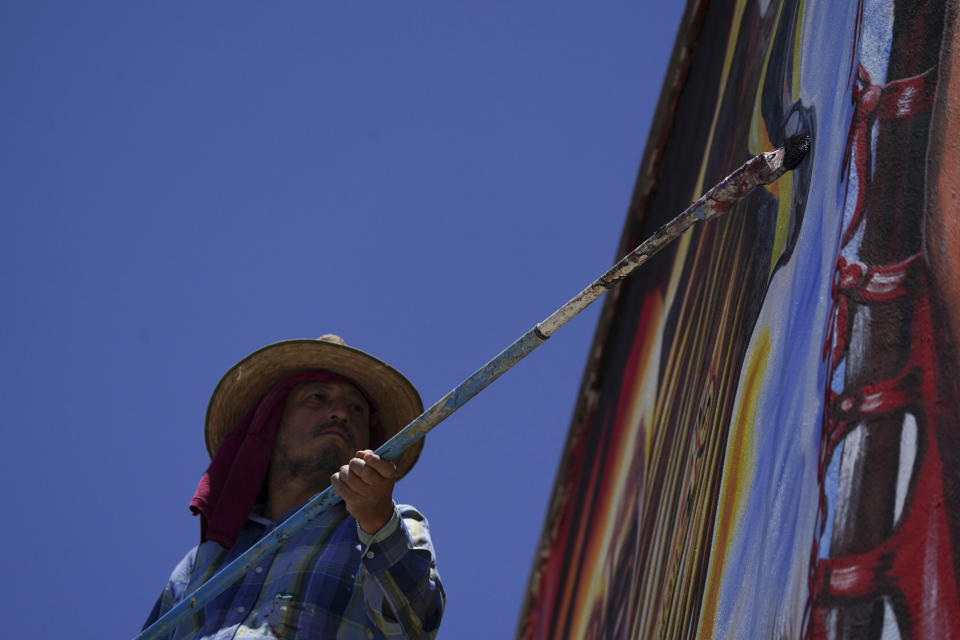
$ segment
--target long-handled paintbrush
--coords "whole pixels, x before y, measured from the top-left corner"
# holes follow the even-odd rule
[[[810,140],[806,134],[788,138],[783,148],[755,156],[710,190],[688,208],[663,226],[577,295],[527,332],[494,358],[449,392],[378,449],[377,454],[386,459],[393,459],[490,384],[541,344],[559,328],[695,223],[720,216],[757,186],[769,184],[799,164],[809,152]],[[184,618],[197,612],[306,525],[309,521],[341,499],[332,488],[326,488],[253,546],[226,566],[137,636],[137,640],[148,640],[167,634]]]

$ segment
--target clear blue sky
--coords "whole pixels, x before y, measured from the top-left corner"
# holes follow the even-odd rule
[[[123,638],[135,635],[170,571],[199,535],[186,506],[207,461],[201,434],[206,402],[219,376],[242,355],[275,340],[335,333],[395,365],[417,385],[428,405],[610,266],[684,3],[586,2],[52,2],[32,0],[0,7],[0,267],[4,464],[2,636],[12,638]],[[512,637],[599,308],[598,303],[431,434],[418,467],[397,487],[396,499],[417,505],[431,522],[448,603],[440,639]]]

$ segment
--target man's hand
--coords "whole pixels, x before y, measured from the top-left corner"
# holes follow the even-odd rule
[[[356,452],[355,457],[331,476],[331,484],[344,500],[348,512],[356,518],[360,526],[366,533],[373,534],[386,525],[392,516],[394,507],[392,497],[396,467],[393,463],[382,459],[370,450]]]

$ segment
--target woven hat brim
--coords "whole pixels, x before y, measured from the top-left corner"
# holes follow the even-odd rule
[[[413,385],[393,367],[361,350],[323,340],[301,339],[274,343],[252,353],[233,366],[220,380],[211,397],[205,420],[205,442],[211,458],[225,437],[240,418],[253,408],[276,383],[288,375],[301,371],[327,370],[353,380],[373,400],[387,440],[423,412],[422,400]],[[398,479],[407,473],[419,457],[424,442],[423,437],[394,460],[398,470]]]

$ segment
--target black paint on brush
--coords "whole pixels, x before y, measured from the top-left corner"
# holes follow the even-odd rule
[[[794,169],[806,156],[810,149],[811,140],[809,134],[800,134],[788,137],[784,145],[784,153],[783,166],[788,170]]]

